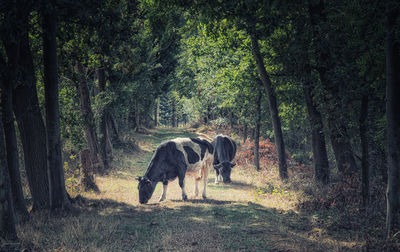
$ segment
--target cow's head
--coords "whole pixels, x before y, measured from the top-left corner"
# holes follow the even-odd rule
[[[225,162],[221,163],[214,165],[214,168],[219,170],[219,172],[222,176],[224,184],[225,183],[230,183],[231,181],[230,177],[231,173],[231,169],[237,164],[230,162]]]
[[[139,197],[139,201],[141,204],[145,204],[148,202],[152,195],[154,191],[155,187],[152,182],[151,180],[144,176],[145,177],[137,177],[136,179],[139,181],[138,185]]]

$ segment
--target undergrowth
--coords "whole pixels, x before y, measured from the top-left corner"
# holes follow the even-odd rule
[[[298,163],[290,158],[289,152],[286,153],[289,166],[289,181],[281,182],[278,176],[278,159],[275,144],[268,139],[260,139],[259,145],[260,165],[261,172],[249,172],[249,176],[257,176],[262,181],[258,186],[254,193],[254,197],[258,199],[267,195],[272,195],[279,199],[287,199],[293,203],[297,211],[311,214],[316,217],[317,226],[322,227],[327,234],[350,237],[351,236],[356,237],[359,242],[362,242],[364,249],[376,249],[380,248],[388,251],[400,249],[400,243],[396,242],[385,242],[384,237],[385,209],[385,186],[382,181],[372,180],[370,183],[370,195],[367,207],[363,207],[361,193],[361,175],[357,173],[341,176],[335,173],[331,174],[331,183],[326,186],[317,185],[313,179],[313,171],[311,165],[306,165]],[[254,170],[254,142],[248,140],[240,145],[236,160],[239,166],[247,167],[247,169]]]

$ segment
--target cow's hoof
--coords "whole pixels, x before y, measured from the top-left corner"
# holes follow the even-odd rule
[[[183,201],[188,201],[188,197],[185,195],[182,196]]]
[[[165,198],[161,198],[160,197],[159,202],[165,201]]]
[[[215,184],[219,184],[219,180],[218,182],[216,179]]]
[[[207,198],[204,194],[202,197],[205,201]]]

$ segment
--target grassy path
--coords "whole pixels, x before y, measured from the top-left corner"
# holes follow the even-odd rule
[[[257,178],[248,174],[242,167],[234,168],[231,185],[214,184],[215,173],[209,173],[208,200],[194,197],[194,183],[188,182],[189,202],[181,202],[181,191],[176,180],[170,184],[166,202],[159,204],[157,201],[161,193],[161,184],[158,185],[151,201],[146,205],[139,205],[136,176],[143,175],[151,158],[153,150],[164,140],[180,136],[193,136],[193,134],[176,129],[157,129],[144,134],[138,134],[135,138],[141,150],[140,153],[120,150],[116,153],[111,174],[96,178],[101,194],[87,193],[83,195],[87,200],[82,203],[86,206],[78,216],[68,216],[47,220],[47,216],[37,216],[30,222],[18,227],[21,239],[26,247],[39,251],[45,250],[58,251],[305,251],[340,250],[345,248],[336,241],[318,239],[320,230],[314,230],[311,217],[302,215],[293,210],[290,200],[274,196],[258,196]]]

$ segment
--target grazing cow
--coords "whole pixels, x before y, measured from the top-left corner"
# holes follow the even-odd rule
[[[218,184],[222,177],[224,183],[230,183],[231,181],[230,177],[232,166],[233,168],[236,164],[231,162],[235,156],[236,152],[236,144],[230,137],[223,135],[218,135],[212,142],[214,149],[214,158],[213,165],[216,172],[216,176],[215,183]]]
[[[182,196],[183,200],[187,200],[187,195],[185,189],[185,176],[190,175],[195,176],[195,195],[198,196],[198,183],[202,178],[204,182],[204,187],[202,196],[205,200],[206,196],[206,189],[209,170],[210,169],[213,156],[213,146],[206,140],[198,138],[176,138],[162,143],[156,150],[151,160],[145,175],[141,177],[137,177],[139,194],[139,200],[142,204],[147,203],[151,197],[158,182],[162,181],[163,185],[163,192],[160,201],[166,200],[168,181],[171,181],[178,177],[180,186],[182,190]]]

